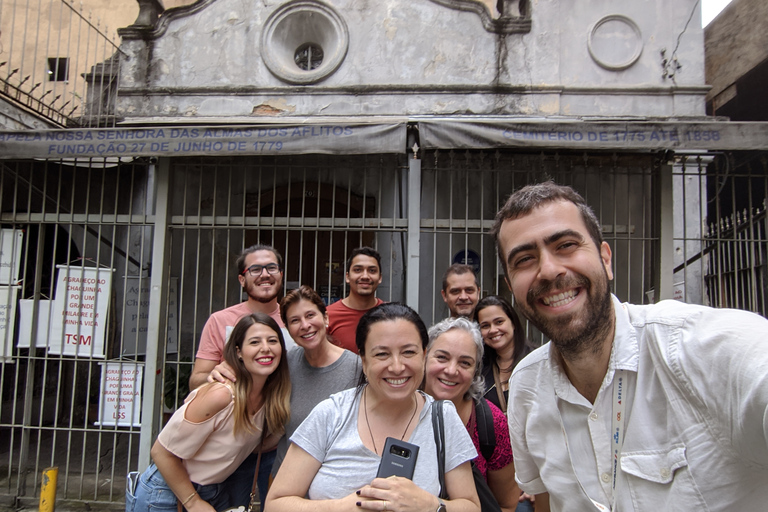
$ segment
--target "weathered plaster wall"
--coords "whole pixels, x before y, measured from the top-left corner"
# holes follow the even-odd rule
[[[53,128],[53,125],[35,115],[23,110],[17,106],[3,99],[0,99],[0,130],[8,131],[21,130],[40,130]]]
[[[131,56],[122,66],[118,113],[128,117],[207,117],[340,115],[499,114],[530,116],[699,116],[704,114],[703,40],[696,0],[682,0],[672,3],[661,0],[641,0],[631,3],[596,0],[581,8],[574,8],[569,0],[532,0],[532,28],[529,33],[497,34],[485,29],[477,13],[452,9],[427,0],[335,0],[327,2],[342,16],[348,29],[349,45],[345,59],[334,73],[316,84],[296,86],[285,82],[270,72],[261,56],[262,27],[271,13],[286,2],[274,0],[204,0],[188,7],[166,11],[153,35],[142,35],[143,39],[124,38],[123,49]],[[636,62],[621,71],[604,69],[591,57],[586,43],[593,23],[612,13],[629,17],[640,29],[637,42],[626,29],[614,30],[619,22],[606,25],[596,51],[611,60],[613,51],[619,59],[635,46],[643,48]],[[663,76],[661,48],[671,56],[679,38],[676,56],[681,65],[673,80]]]

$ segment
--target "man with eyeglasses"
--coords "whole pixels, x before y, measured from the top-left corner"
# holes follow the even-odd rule
[[[194,389],[206,382],[214,369],[227,379],[234,380],[234,375],[225,365],[221,365],[225,343],[238,320],[248,314],[258,312],[270,315],[283,330],[287,350],[295,345],[284,326],[280,315],[277,297],[282,286],[283,279],[282,258],[278,251],[269,245],[257,244],[243,250],[236,262],[238,278],[243,290],[248,296],[248,300],[212,314],[204,326],[193,370],[189,381],[190,389]]]
[[[266,314],[273,318],[281,328],[287,350],[296,346],[281,320],[277,298],[281,288],[283,280],[282,257],[276,249],[268,245],[256,244],[243,250],[236,262],[239,283],[248,296],[248,300],[212,314],[204,326],[189,385],[191,390],[209,381],[217,380],[222,382],[226,379],[234,381],[235,375],[224,361],[223,353],[225,344],[235,325],[239,319],[248,314],[258,312]],[[248,504],[257,458],[255,454],[251,454],[241,465],[223,484],[234,499],[233,503]],[[269,476],[276,451],[272,450],[263,452],[259,470],[258,487],[262,504],[266,496]]]

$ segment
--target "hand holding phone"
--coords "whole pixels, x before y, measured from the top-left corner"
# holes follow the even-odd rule
[[[378,470],[377,477],[384,478],[391,476],[399,476],[412,479],[419,449],[419,446],[403,441],[394,438],[388,437],[385,443],[380,464]]]

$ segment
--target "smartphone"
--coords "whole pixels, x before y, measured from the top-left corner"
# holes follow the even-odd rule
[[[389,437],[386,440],[380,464],[378,470],[377,477],[385,478],[391,476],[398,476],[412,479],[419,449],[419,446],[393,438]]]

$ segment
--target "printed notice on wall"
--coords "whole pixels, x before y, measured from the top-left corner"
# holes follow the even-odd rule
[[[50,354],[75,355],[101,358],[105,358],[105,330],[111,293],[113,270],[59,265],[50,324],[49,350]]]
[[[138,355],[144,355],[146,351],[148,322],[150,307],[150,278],[125,277],[125,304],[123,312],[122,335],[122,345],[121,354],[126,357],[132,357]],[[169,281],[168,298],[166,317],[167,333],[165,354],[173,354],[178,352],[177,341],[177,317],[178,307],[177,296],[178,278],[172,276]]]
[[[143,364],[124,362],[105,362],[100,364],[102,370],[98,420],[94,424],[104,426],[141,426],[141,392],[143,372]]]
[[[4,362],[10,361],[12,353],[16,312],[17,297],[20,286],[0,286],[0,359]]]
[[[0,285],[17,284],[20,264],[23,235],[22,230],[6,229],[0,229]]]
[[[31,340],[34,299],[21,299],[19,302],[19,332],[17,344],[17,348],[30,348]],[[35,348],[48,348],[50,311],[51,301],[47,300],[38,300],[38,315],[37,330]]]

